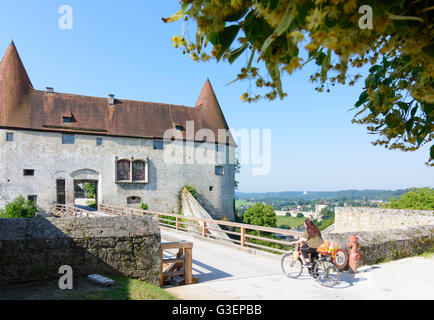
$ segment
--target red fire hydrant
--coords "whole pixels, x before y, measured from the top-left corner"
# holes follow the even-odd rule
[[[360,256],[357,252],[358,246],[358,237],[353,234],[349,238],[349,242],[346,246],[350,249],[349,260],[349,264],[350,268],[353,273],[356,273],[357,271],[358,260],[360,260]]]

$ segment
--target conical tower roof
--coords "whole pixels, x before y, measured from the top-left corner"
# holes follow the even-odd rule
[[[19,55],[15,45],[12,40],[0,64],[0,83],[2,86],[6,86],[10,89],[26,90],[33,87]]]
[[[207,78],[203,86],[200,94],[198,99],[196,103],[196,107],[201,106],[205,107],[211,113],[213,113],[214,119],[216,121],[221,122],[222,126],[219,126],[228,129],[227,124],[213,88],[209,79]]]
[[[10,114],[14,113],[14,109],[19,108],[26,97],[33,87],[13,41],[12,41],[7,49],[5,54],[0,64],[0,116],[2,120],[8,119]]]
[[[214,127],[229,130],[226,120],[220,106],[213,88],[209,79],[207,78],[203,86],[200,94],[195,106],[201,109],[201,113],[208,121],[212,123],[212,127]],[[225,143],[235,144],[232,136],[228,130],[228,141]]]

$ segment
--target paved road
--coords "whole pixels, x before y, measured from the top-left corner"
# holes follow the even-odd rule
[[[214,300],[257,299],[284,300],[295,299],[417,299],[434,299],[434,257],[430,258],[414,257],[378,265],[361,267],[355,276],[346,272],[341,275],[341,281],[335,288],[325,288],[314,281],[310,276],[306,274],[295,280],[288,278],[282,274],[280,267],[280,260],[262,255],[255,255],[233,248],[219,245],[172,231],[163,230],[162,235],[163,241],[185,240],[193,242],[193,275],[199,276],[199,284],[168,288],[166,290],[182,299],[209,299]]]

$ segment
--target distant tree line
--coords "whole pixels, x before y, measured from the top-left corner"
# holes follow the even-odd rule
[[[332,191],[310,191],[306,193],[297,191],[278,192],[260,193],[250,193],[236,192],[236,199],[246,199],[244,200],[254,199],[258,202],[264,201],[268,203],[272,201],[281,202],[280,205],[283,206],[290,205],[296,202],[302,205],[304,200],[306,205],[310,203],[310,201],[323,199],[329,201],[340,201],[363,200],[367,201],[370,200],[379,200],[388,201],[401,195],[406,193],[412,189],[408,189],[390,190],[354,190]]]

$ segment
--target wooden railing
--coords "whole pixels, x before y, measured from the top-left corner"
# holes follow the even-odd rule
[[[202,237],[210,238],[235,244],[246,247],[281,253],[286,253],[291,241],[277,239],[277,235],[300,237],[302,233],[298,231],[245,224],[226,221],[188,217],[181,215],[157,212],[132,208],[127,208],[104,204],[99,204],[99,211],[103,213],[122,215],[151,215],[157,218],[160,226],[180,231],[196,234]],[[229,238],[217,236],[220,233],[225,233]],[[281,248],[272,247],[272,244],[280,245]],[[209,227],[217,225],[222,229]],[[255,243],[255,239],[261,241],[261,244]],[[256,231],[256,234],[252,234],[252,231]],[[268,234],[267,238],[264,233]],[[213,234],[209,231],[214,231]]]
[[[166,243],[161,243],[161,269],[160,286],[163,286],[166,278],[170,277],[183,276],[183,282],[181,283],[186,285],[194,283],[195,281],[192,274],[192,253],[193,243],[189,242],[170,242]],[[164,259],[164,250],[168,250],[170,249],[178,249],[177,255],[173,258],[168,258]]]
[[[70,205],[59,204],[55,204],[50,214],[57,217],[70,217],[68,216],[77,217],[91,217],[95,216],[95,213],[84,209],[78,208],[74,206]]]

